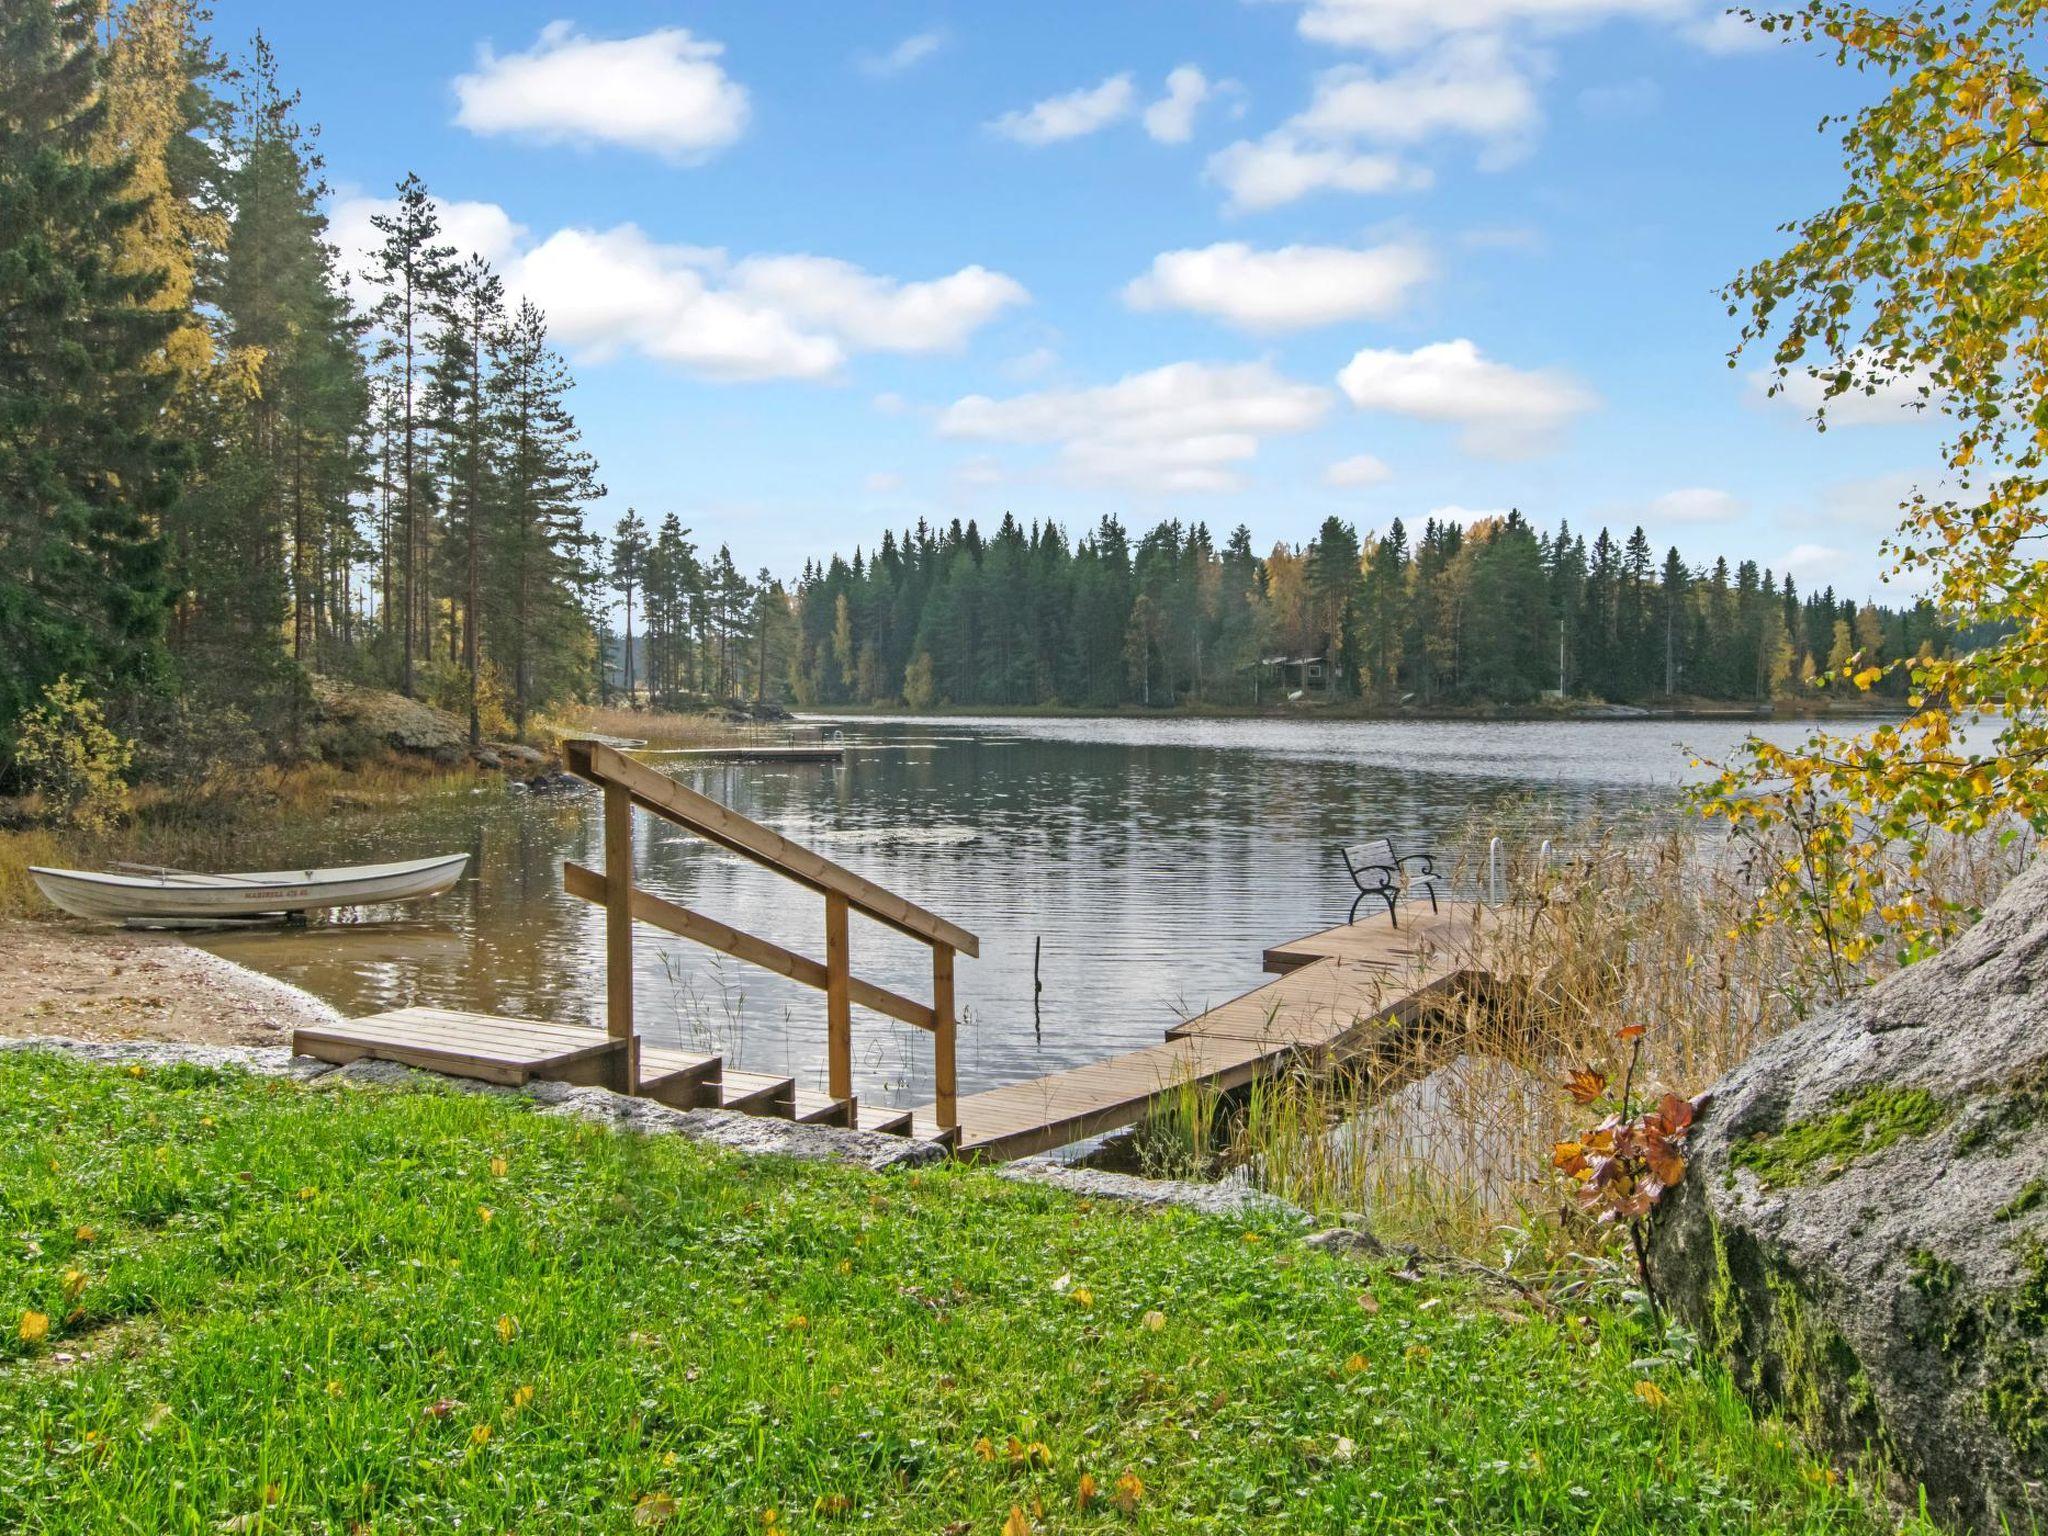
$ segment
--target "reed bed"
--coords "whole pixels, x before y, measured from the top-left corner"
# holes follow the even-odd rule
[[[793,730],[800,736],[815,728],[799,727],[785,721],[760,721],[709,713],[689,713],[610,706],[583,705],[535,720],[532,735],[551,744],[566,738],[591,735],[644,742],[653,747],[676,748],[780,744],[790,741]]]
[[[1191,1087],[1176,1092],[1139,1133],[1138,1159],[1155,1174],[1246,1180],[1323,1214],[1361,1213],[1386,1235],[1470,1256],[1562,1254],[1594,1239],[1550,1165],[1550,1149],[1590,1123],[1561,1085],[1568,1072],[1587,1065],[1620,1082],[1629,1050],[1616,1039],[1624,1025],[1645,1026],[1636,1078],[1640,1090],[1693,1095],[1838,991],[1834,973],[1816,941],[1796,927],[1753,925],[1755,871],[1782,852],[1669,816],[1569,826],[1522,806],[1511,845],[1473,834],[1458,838],[1446,862],[1461,893],[1496,899],[1474,943],[1474,968],[1497,982],[1461,988],[1409,1025],[1382,1025],[1330,1062],[1310,1064],[1226,1098]],[[1971,913],[1985,906],[2032,852],[2032,840],[1981,838],[1940,848],[1928,876],[1934,895]],[[1847,988],[1862,986],[1898,963],[1881,949],[1843,978]]]

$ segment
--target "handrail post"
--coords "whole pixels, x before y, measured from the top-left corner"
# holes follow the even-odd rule
[[[603,836],[605,870],[606,1018],[608,1036],[617,1039],[631,1039],[635,1036],[633,987],[631,797],[624,787],[608,780],[604,785]],[[637,1082],[637,1046],[630,1050],[631,1065]]]
[[[932,947],[933,975],[933,1029],[934,1073],[937,1123],[942,1130],[956,1129],[958,1124],[955,1037],[954,949],[940,942]]]
[[[826,950],[828,1049],[828,1089],[833,1099],[844,1100],[852,1096],[851,1071],[850,957],[848,924],[849,908],[845,897],[836,893],[826,893]]]

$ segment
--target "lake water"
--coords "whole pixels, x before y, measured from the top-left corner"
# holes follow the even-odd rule
[[[731,764],[682,770],[683,781],[978,934],[982,957],[959,962],[961,1090],[972,1092],[1158,1041],[1164,1027],[1257,985],[1263,948],[1343,919],[1353,894],[1334,849],[1385,832],[1439,847],[1470,826],[1514,835],[1537,810],[1569,819],[1669,813],[1691,756],[1731,753],[1748,722],[1649,720],[1519,723],[947,719],[847,722],[844,766]],[[602,867],[597,795],[530,797],[491,791],[291,833],[278,862],[331,865],[469,849],[472,875],[435,904],[298,930],[251,930],[202,939],[207,947],[359,1014],[413,1003],[598,1024],[603,1012],[602,913],[563,894],[562,860]],[[740,1069],[792,1073],[804,1087],[824,1088],[823,995],[646,927],[636,929],[636,986],[642,1035],[719,1051]],[[636,878],[652,892],[822,959],[822,898],[643,813],[635,816]],[[931,1098],[928,1042],[919,1031],[855,1010],[855,1088],[864,1100],[908,1105]],[[930,995],[927,951],[854,915],[854,973],[916,998]],[[1799,740],[1803,725],[1764,726],[1774,740]],[[1034,949],[1044,990],[1033,997]]]

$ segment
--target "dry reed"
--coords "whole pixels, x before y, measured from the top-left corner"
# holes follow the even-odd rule
[[[1584,1127],[1587,1115],[1558,1086],[1569,1070],[1587,1064],[1619,1081],[1624,1051],[1615,1033],[1629,1023],[1646,1026],[1640,1086],[1692,1095],[1709,1085],[1772,1035],[1830,999],[1830,977],[1816,943],[1792,926],[1752,926],[1752,860],[1772,851],[1732,845],[1721,831],[1663,817],[1566,830],[1525,812],[1522,833],[1488,865],[1489,838],[1459,838],[1449,862],[1464,893],[1497,897],[1472,944],[1472,970],[1495,981],[1461,987],[1414,1023],[1371,1025],[1332,1061],[1305,1064],[1225,1099],[1191,1086],[1174,1094],[1139,1134],[1139,1157],[1155,1173],[1245,1179],[1319,1213],[1362,1213],[1382,1232],[1440,1250],[1497,1257],[1504,1231],[1526,1252],[1568,1248],[1590,1237],[1548,1161],[1552,1145]],[[1932,863],[1930,882],[1937,897],[1979,911],[2028,857],[2031,841],[1985,839],[1945,846]],[[1849,981],[1860,986],[1897,962],[1878,952]],[[1545,831],[1559,854],[1540,856]]]

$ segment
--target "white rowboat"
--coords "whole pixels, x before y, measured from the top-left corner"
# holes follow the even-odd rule
[[[211,875],[168,870],[128,874],[31,867],[30,874],[43,895],[65,911],[84,918],[145,923],[163,920],[229,920],[303,913],[311,910],[428,898],[448,890],[463,874],[469,857],[466,853],[391,864]]]

